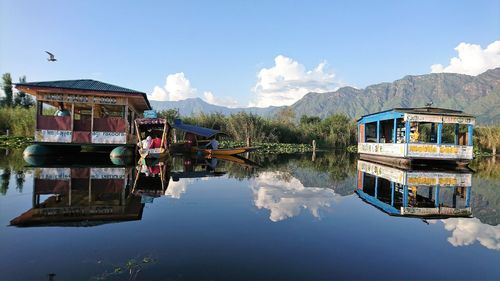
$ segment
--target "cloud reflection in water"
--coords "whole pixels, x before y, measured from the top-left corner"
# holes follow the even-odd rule
[[[336,194],[333,190],[325,188],[311,187],[306,187],[297,179],[287,173],[281,172],[263,172],[256,178],[252,180],[250,185],[254,195],[254,203],[257,208],[261,209],[263,208],[271,211],[269,219],[274,222],[281,221],[299,215],[302,209],[308,209],[315,218],[320,218],[320,209],[328,209],[336,202],[340,200],[340,196]]]
[[[450,218],[442,221],[446,230],[452,231],[452,235],[448,239],[449,243],[456,247],[461,246],[466,246],[474,244],[477,241],[486,248],[494,250],[500,250],[500,225],[494,226],[481,223],[479,219],[475,218]]]

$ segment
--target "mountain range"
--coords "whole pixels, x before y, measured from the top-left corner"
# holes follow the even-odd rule
[[[421,75],[409,75],[390,83],[382,83],[369,86],[363,89],[359,89],[351,87],[343,87],[333,92],[317,93],[309,93],[289,107],[294,111],[297,118],[303,115],[316,116],[323,118],[336,113],[343,113],[352,118],[358,118],[363,115],[397,107],[421,107],[431,101],[433,106],[460,110],[477,116],[477,122],[481,124],[500,124],[500,68],[496,68],[475,76],[451,73],[436,73]],[[151,101],[152,105],[156,110],[173,109],[178,109],[180,114],[186,116],[201,113],[215,113],[230,114],[242,111],[249,112],[267,117],[275,114],[288,106],[260,108],[256,107],[246,108],[231,108],[209,104],[198,97],[179,101]]]

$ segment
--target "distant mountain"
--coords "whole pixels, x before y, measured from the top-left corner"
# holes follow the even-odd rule
[[[421,107],[432,100],[434,107],[441,107],[461,110],[476,115],[479,123],[488,124],[500,122],[500,67],[485,72],[477,76],[448,73],[441,73],[413,76],[407,76],[392,83],[383,83],[369,86],[364,89],[357,89],[350,87],[343,87],[334,92],[322,93],[309,93],[291,106],[297,116],[308,115],[318,116],[323,118],[334,113],[344,113],[353,118],[358,118],[363,115],[397,107]]]
[[[500,124],[500,67],[485,72],[477,76],[449,73],[436,73],[423,75],[407,76],[392,83],[382,83],[369,86],[364,89],[358,89],[351,87],[343,87],[334,92],[320,93],[309,93],[297,102],[290,106],[294,111],[297,118],[303,115],[324,117],[337,113],[343,113],[352,118],[358,118],[363,115],[396,107],[420,107],[431,101],[433,102],[433,107],[441,107],[461,110],[477,116],[478,123],[485,124]],[[230,108],[209,104],[199,98],[193,98],[175,102],[169,102],[151,101],[152,105],[156,110],[178,108],[181,115],[189,115],[202,112],[209,113],[218,112],[224,114],[229,114],[241,111],[250,112],[264,116],[272,116],[285,107],[251,108]]]
[[[188,99],[177,101],[151,101],[151,104],[154,109],[159,111],[163,110],[174,109],[178,109],[181,116],[188,116],[201,113],[221,113],[225,115],[241,112],[241,111],[248,112],[263,116],[269,116],[272,112],[276,111],[279,107],[274,107],[260,108],[256,107],[242,108],[231,108],[210,104],[206,102],[200,98],[188,98]]]

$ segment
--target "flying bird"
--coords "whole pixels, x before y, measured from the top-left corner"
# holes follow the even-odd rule
[[[433,104],[433,102],[431,101],[426,103],[426,107],[431,107]]]
[[[55,59],[54,55],[51,53],[47,51],[45,51],[49,56],[50,57],[46,59],[51,62],[57,61],[57,59]]]

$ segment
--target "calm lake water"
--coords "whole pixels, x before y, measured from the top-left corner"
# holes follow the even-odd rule
[[[103,157],[77,157],[79,162],[64,161],[27,168],[20,151],[0,151],[0,280],[130,280],[237,280],[426,279],[500,279],[500,166],[489,159],[473,163],[474,172],[431,170],[406,171],[357,160],[354,155],[319,153],[313,161],[311,154],[261,157],[251,154],[252,162],[241,159],[192,159],[176,157],[164,166],[115,167]]]

